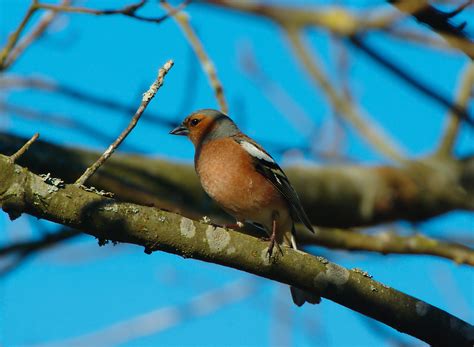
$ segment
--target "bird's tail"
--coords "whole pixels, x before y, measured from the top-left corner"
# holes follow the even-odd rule
[[[319,295],[309,292],[293,286],[290,286],[290,290],[293,301],[298,307],[300,307],[306,302],[310,303],[311,304],[316,304],[320,303],[321,299]],[[293,249],[297,250],[297,247],[296,242],[294,236],[294,225],[292,229],[291,240],[291,245]]]

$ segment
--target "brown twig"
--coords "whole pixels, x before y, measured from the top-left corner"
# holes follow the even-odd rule
[[[44,30],[48,24],[49,19],[42,23],[40,22],[35,32],[35,28],[31,33],[31,37],[26,39],[16,51],[12,51],[20,38],[21,34],[36,11],[41,10],[48,10],[54,12],[60,12],[75,13],[95,15],[122,15],[146,22],[160,23],[168,18],[172,14],[179,11],[186,6],[190,0],[186,0],[175,9],[168,14],[154,18],[144,17],[136,13],[140,8],[144,6],[147,0],[142,0],[134,4],[128,5],[119,9],[100,10],[83,7],[73,7],[63,3],[58,5],[41,3],[37,0],[33,0],[24,17],[18,27],[9,37],[6,45],[0,52],[0,71],[5,70],[18,56],[26,46],[30,44],[31,39],[35,39],[35,35],[40,35]]]
[[[403,162],[404,158],[403,152],[394,140],[379,127],[375,126],[374,122],[368,122],[359,112],[354,104],[342,96],[338,92],[315,62],[315,58],[311,56],[301,39],[299,28],[291,27],[285,27],[289,41],[296,55],[310,75],[315,83],[324,91],[331,103],[337,113],[351,124],[362,136],[366,141],[372,144],[373,148],[394,161]]]
[[[285,89],[279,81],[274,79],[266,73],[262,67],[258,63],[253,51],[249,48],[244,51],[240,57],[240,65],[242,70],[251,81],[255,82],[264,95],[276,108],[283,115],[289,120],[298,131],[306,137],[310,137],[314,134],[317,127],[313,119],[304,109]]]
[[[48,11],[43,15],[39,21],[34,27],[26,36],[22,38],[18,44],[14,46],[9,55],[7,60],[4,65],[4,69],[10,67],[25,50],[35,41],[42,36],[51,23],[56,19],[58,13],[54,11]],[[64,0],[59,4],[65,6],[70,4],[72,0]]]
[[[84,184],[88,178],[92,176],[108,158],[112,155],[115,150],[135,127],[138,121],[148,105],[164,82],[164,78],[173,65],[173,61],[169,59],[158,72],[157,79],[152,84],[148,90],[143,94],[142,101],[140,105],[132,119],[125,130],[124,129],[119,136],[107,149],[94,164],[87,168],[78,180],[74,183],[79,186]]]
[[[466,1],[453,11],[451,12],[444,12],[429,4],[429,1],[425,0],[418,1],[408,0],[387,0],[400,10],[412,16],[418,21],[428,26],[442,37],[452,46],[462,51],[473,60],[474,58],[474,41],[470,39],[464,28],[466,24],[465,22],[458,25],[452,24],[451,19],[474,2],[471,0]],[[419,9],[415,7],[418,5]]]
[[[17,152],[10,156],[10,159],[13,163],[21,157],[28,149],[39,137],[39,133],[35,133]]]
[[[443,38],[437,36],[430,33],[425,33],[421,31],[395,27],[391,27],[383,30],[392,37],[396,39],[400,39],[404,42],[408,41],[430,47],[430,48],[453,52],[458,52],[460,47],[462,47],[462,50],[470,55],[474,56],[474,45],[463,39],[449,34],[444,34],[443,36],[450,36],[450,41],[455,42],[458,47],[455,47],[446,42]]]
[[[161,0],[161,5],[168,11],[168,15],[172,16],[176,21],[184,33],[184,34],[199,60],[204,71],[208,78],[209,83],[214,91],[215,96],[222,112],[227,113],[228,111],[228,106],[225,97],[222,84],[218,78],[216,69],[213,62],[206,52],[202,43],[190,23],[189,18],[187,13],[181,12],[178,13],[179,9],[173,7],[165,1]]]
[[[78,88],[71,85],[64,84],[43,78],[33,77],[26,77],[9,74],[6,76],[0,76],[0,89],[31,89],[53,93],[66,97],[79,102],[121,113],[128,118],[130,113],[136,112],[136,105],[129,105],[106,96],[95,94],[87,90]],[[175,126],[176,122],[171,120],[173,117],[166,117],[162,114],[149,112],[146,118],[141,121],[146,122],[156,126],[160,126],[168,128]],[[76,122],[72,119],[64,122],[64,125],[72,125]],[[3,103],[4,109],[7,105],[12,106],[14,105],[7,103]],[[29,109],[28,113],[36,113],[37,111]],[[26,108],[21,106],[15,106],[15,107],[26,110]]]
[[[4,70],[6,67],[5,65],[11,51],[14,47],[18,41],[22,32],[25,28],[27,24],[37,9],[35,0],[28,9],[24,17],[20,23],[17,29],[10,35],[6,44],[0,52],[0,71]]]
[[[142,7],[146,4],[147,0],[142,0],[135,4],[128,5],[120,9],[102,10],[93,9],[82,7],[75,7],[58,5],[44,4],[38,4],[37,7],[43,9],[52,10],[52,11],[72,13],[86,14],[97,15],[99,16],[104,15],[122,15],[140,20],[145,22],[160,23],[167,19],[169,15],[179,11],[186,6],[191,1],[189,0],[185,1],[181,4],[169,14],[154,18],[146,17],[137,14],[136,12]]]
[[[468,62],[466,68],[462,71],[457,95],[456,102],[460,107],[467,108],[474,89],[474,62]],[[460,127],[460,118],[454,116],[452,111],[448,118],[448,121],[445,132],[436,153],[439,155],[451,155]]]
[[[308,6],[304,7],[296,6],[281,6],[259,1],[211,0],[204,0],[202,2],[230,9],[254,14],[269,18],[275,21],[283,27],[290,25],[301,27],[317,26],[325,29],[335,34],[345,36],[367,31],[373,29],[383,29],[389,27],[404,17],[398,13],[394,12],[387,14],[383,10],[380,15],[377,10],[357,15],[338,6]]]
[[[0,257],[12,256],[13,260],[9,262],[6,266],[0,267],[0,277],[6,276],[23,264],[27,260],[37,253],[57,246],[61,243],[74,237],[82,235],[81,231],[65,228],[62,231],[51,234],[47,234],[39,240],[35,240],[19,241],[0,247]]]
[[[304,244],[315,244],[330,248],[338,249],[364,251],[375,252],[383,254],[401,254],[430,255],[448,259],[453,261],[458,264],[463,264],[474,266],[474,250],[466,246],[448,241],[444,241],[431,238],[419,233],[408,236],[403,236],[391,231],[387,231],[374,234],[370,234],[356,231],[352,231],[341,229],[328,229],[320,228],[319,232],[315,234],[309,234],[302,229],[298,229],[298,240]]]
[[[455,103],[454,103],[441,93],[436,90],[426,83],[417,78],[388,58],[377,49],[366,42],[360,36],[352,36],[348,39],[352,44],[377,63],[414,88],[421,93],[429,97],[438,103],[452,110],[451,114],[462,119],[471,126],[474,127],[474,120],[467,111],[466,109]]]

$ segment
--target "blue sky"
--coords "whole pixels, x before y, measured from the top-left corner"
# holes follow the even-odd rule
[[[182,345],[253,345],[389,346],[386,336],[360,315],[327,300],[316,306],[293,307],[286,287],[237,271],[161,253],[146,256],[141,248],[126,245],[98,247],[94,239],[84,236],[62,248],[36,256],[0,282],[0,346],[19,346],[45,344],[85,335],[161,308],[178,307],[186,318],[160,332],[123,342],[123,346]],[[23,76],[40,76],[131,105],[138,105],[141,94],[155,78],[156,70],[168,59],[173,58],[176,64],[148,109],[178,123],[189,112],[198,108],[218,107],[199,65],[192,68],[188,44],[173,21],[155,25],[115,16],[103,17],[72,15],[62,18],[49,36],[31,47],[9,72]],[[326,129],[332,111],[323,95],[314,86],[292,54],[278,27],[266,20],[192,4],[188,10],[207,51],[215,63],[230,106],[230,114],[247,134],[265,143],[278,143],[287,147],[302,145],[306,140],[295,126],[267,98],[257,84],[242,71],[239,61],[242,51],[250,49],[266,74],[280,83],[305,111],[319,129]],[[353,94],[363,108],[414,157],[430,154],[441,135],[446,120],[444,108],[415,92],[351,47],[350,78]],[[448,311],[469,322],[474,323],[474,276],[471,268],[428,256],[375,255],[366,253],[353,253],[315,248],[311,250],[350,268],[357,267],[366,270],[378,280]],[[462,54],[428,49],[418,45],[406,45],[385,35],[373,34],[368,40],[435,88],[450,96],[454,95],[459,73],[468,61]],[[19,91],[1,96],[7,102],[67,116],[96,128],[111,137],[116,136],[130,116],[37,91]],[[169,136],[167,127],[153,126],[142,120],[124,144],[148,155],[192,162],[193,146],[182,138]],[[0,120],[0,130],[27,136],[39,131],[42,139],[61,144],[102,150],[108,143],[74,130],[2,113]],[[193,316],[190,303],[197,296],[241,281],[252,284],[252,292],[207,314]],[[419,224],[417,228],[433,236],[465,235],[473,231],[473,215],[456,212]],[[55,231],[55,225],[26,216],[12,222],[0,213],[0,242],[39,236],[44,229]],[[7,35],[20,21],[30,1],[0,0],[0,44],[4,43]],[[344,153],[363,163],[372,164],[387,161],[350,130],[344,142]],[[320,55],[333,79],[335,72],[330,37],[320,30],[312,30],[307,33],[312,49]],[[463,129],[456,153],[470,153],[474,147],[473,134]],[[100,8],[114,7],[114,1],[84,1],[84,6]],[[351,1],[353,8],[385,3],[381,1]],[[150,4],[146,13],[159,15],[160,11]],[[294,160],[274,154],[283,165]],[[308,156],[304,163],[308,165],[321,164]],[[332,3],[328,1],[300,1],[313,4]],[[394,333],[406,341],[417,341]],[[188,71],[194,71],[195,77],[190,80]]]

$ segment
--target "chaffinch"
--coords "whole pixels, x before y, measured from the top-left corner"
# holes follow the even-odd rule
[[[294,222],[301,221],[310,231],[315,232],[303,208],[296,192],[293,188],[284,172],[270,155],[258,144],[240,131],[234,122],[226,115],[216,110],[208,109],[203,109],[194,112],[184,119],[181,125],[172,130],[170,134],[187,136],[195,146],[195,155],[194,160],[196,172],[205,191],[215,201],[228,213],[236,219],[239,226],[246,222],[251,223],[265,230],[270,237],[268,253],[270,257],[276,242],[278,248],[281,243],[296,249]],[[293,300],[299,307],[306,301],[314,304],[321,300],[318,296],[290,286]]]

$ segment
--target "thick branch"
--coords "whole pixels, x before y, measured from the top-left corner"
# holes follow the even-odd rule
[[[326,260],[287,248],[283,249],[284,254],[270,263],[266,255],[267,243],[251,236],[193,221],[179,215],[152,208],[116,201],[91,192],[87,192],[73,185],[58,187],[47,183],[40,177],[17,165],[12,164],[8,157],[0,155],[0,206],[13,217],[25,213],[82,230],[96,237],[145,246],[147,250],[160,250],[230,267],[311,291],[429,343],[437,345],[471,346],[474,342],[474,327],[440,309],[374,281],[359,271],[350,271]]]
[[[315,225],[342,228],[375,224],[397,220],[421,221],[454,210],[474,210],[474,157],[469,157],[463,160],[433,157],[410,161],[401,167],[381,166],[332,165],[321,167],[292,167],[285,170],[300,196],[305,209]],[[107,191],[112,191],[119,199],[136,203],[156,206],[184,214],[190,217],[200,218],[204,215],[216,216],[223,215],[222,211],[207,198],[200,185],[192,166],[163,160],[129,155],[114,155],[91,179],[89,183],[94,186]],[[48,173],[72,183],[97,157],[99,153],[75,149],[69,149],[39,141],[22,157],[18,163],[26,166],[36,173]],[[27,141],[24,139],[0,133],[0,152],[8,155],[13,153]]]

